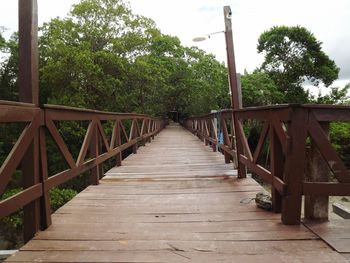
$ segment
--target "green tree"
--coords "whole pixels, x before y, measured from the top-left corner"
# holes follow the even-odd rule
[[[106,110],[125,111],[129,107],[124,108],[123,85],[131,67],[137,56],[144,53],[150,36],[148,31],[154,28],[154,23],[149,19],[139,16],[133,15],[130,9],[123,1],[115,0],[85,0],[74,6],[69,16],[64,19],[54,19],[43,26],[40,40],[41,62],[41,82],[42,100],[52,103]]]
[[[302,83],[306,80],[310,81],[313,85],[318,86],[321,81],[328,87],[334,80],[338,78],[339,69],[336,65],[334,61],[329,58],[321,49],[321,42],[317,40],[313,34],[303,27],[297,26],[292,27],[282,26],[276,26],[261,34],[258,40],[258,52],[264,54],[264,60],[261,69],[269,74],[276,84],[285,94],[285,98],[286,102],[298,102],[303,103],[308,101],[309,93],[302,88]]]
[[[331,87],[330,93],[323,96],[319,93],[317,99],[316,97],[315,103],[320,104],[328,104],[345,105],[349,105],[349,98],[348,94],[350,89],[350,82],[343,87],[344,88],[335,87]]]
[[[284,100],[284,93],[280,91],[275,82],[271,79],[267,73],[259,71],[255,71],[252,73],[245,72],[245,73],[241,78],[242,88],[242,92],[243,106],[246,107],[257,106],[261,106],[282,103]]]
[[[187,100],[185,112],[195,115],[208,113],[211,110],[216,110],[230,107],[229,86],[228,83],[227,70],[224,64],[218,62],[213,55],[207,54],[203,51],[196,48],[187,49],[187,54],[189,66],[191,73],[189,80],[187,84],[189,89]]]
[[[7,41],[0,36],[0,52],[3,52],[4,57],[2,61],[0,61],[0,99],[5,100],[13,100],[18,101],[19,99],[17,78],[18,72],[18,38],[17,34],[13,34],[9,40]]]
[[[347,167],[349,167],[350,165],[350,142],[349,144],[350,138],[350,123],[348,122],[334,122],[330,123],[330,139],[333,146],[342,160],[343,160]]]

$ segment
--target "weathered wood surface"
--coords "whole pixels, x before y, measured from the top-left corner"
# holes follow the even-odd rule
[[[348,262],[341,255],[334,251],[307,228],[303,226],[286,226],[281,224],[280,215],[258,209],[253,202],[243,202],[255,197],[256,192],[261,191],[261,187],[251,179],[237,179],[231,164],[225,164],[222,155],[205,146],[194,136],[176,125],[171,125],[158,135],[152,143],[140,148],[137,154],[129,157],[123,161],[123,166],[110,170],[98,186],[90,186],[53,215],[53,225],[45,231],[41,232],[17,253],[7,260],[11,262],[195,262]]]
[[[305,224],[307,227],[320,237],[333,248],[337,251],[341,253],[350,258],[350,220],[339,219],[335,221],[335,219],[328,222],[317,223],[307,222]]]

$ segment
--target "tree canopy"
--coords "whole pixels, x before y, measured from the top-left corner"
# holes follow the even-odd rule
[[[259,38],[257,48],[259,53],[264,53],[264,61],[260,69],[269,75],[276,84],[285,94],[285,98],[286,102],[295,102],[304,103],[308,101],[308,93],[302,87],[302,83],[307,80],[317,87],[321,81],[327,86],[331,85],[334,80],[338,78],[339,69],[334,62],[322,51],[321,44],[312,33],[303,27],[297,26],[292,27],[282,26],[276,26],[262,33]]]
[[[275,104],[283,103],[284,99],[284,93],[281,91],[279,89],[275,83],[269,76],[267,73],[260,71],[255,71],[252,73],[248,73],[246,70],[245,73],[241,78],[242,85],[243,87],[242,91],[243,107],[260,106]]]
[[[343,87],[344,88],[335,87],[331,87],[331,90],[329,94],[323,95],[319,93],[317,98],[315,99],[314,103],[321,104],[326,104],[345,105],[349,105],[349,96],[348,94],[350,90],[350,82]]]

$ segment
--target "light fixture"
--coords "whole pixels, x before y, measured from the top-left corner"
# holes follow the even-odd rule
[[[192,39],[192,41],[197,42],[205,41],[208,37],[204,36],[199,36],[201,37],[196,37]]]
[[[221,33],[225,33],[225,31],[218,31],[216,32],[210,33],[205,35],[193,38],[192,41],[197,42],[199,42],[204,41],[208,39],[213,35]]]

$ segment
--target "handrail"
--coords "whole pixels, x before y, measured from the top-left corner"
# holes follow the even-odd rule
[[[197,117],[192,117],[188,118],[184,121],[183,125],[195,135],[199,137],[207,145],[211,145],[214,152],[219,148],[223,151],[225,158],[225,162],[229,163],[232,159],[235,165],[237,165],[235,136],[234,131],[232,110],[228,109],[224,109],[217,112],[204,115]],[[220,131],[217,131],[217,127],[215,127],[214,119],[217,119],[218,124],[216,125],[220,127]]]
[[[44,108],[47,110],[53,110],[68,111],[72,112],[91,113],[105,115],[112,115],[117,116],[115,115],[122,116],[126,116],[145,117],[150,117],[144,114],[134,113],[127,113],[113,112],[94,110],[93,109],[79,108],[73,107],[60,105],[44,104]]]
[[[324,105],[309,105],[291,104],[289,105],[282,105],[246,108],[237,110],[214,113],[198,117],[192,117],[185,120],[183,125],[191,132],[196,135],[214,150],[218,147],[223,151],[226,163],[235,160],[266,182],[270,183],[272,188],[273,208],[275,212],[282,212],[282,222],[286,224],[300,224],[302,196],[317,196],[350,195],[350,176],[347,168],[332,146],[322,126],[326,123],[337,121],[350,122],[350,106]],[[338,182],[321,182],[309,181],[307,167],[307,152],[306,145],[310,140],[312,147],[316,147],[332,173]],[[261,125],[261,132],[256,147],[253,152],[250,148],[244,124],[249,121],[258,121]],[[262,165],[258,161],[266,144],[268,145],[269,157],[269,162],[267,166]],[[239,140],[243,147],[243,151],[238,153],[234,140]],[[214,118],[221,124],[219,128],[214,127]],[[222,134],[224,139],[221,143],[217,137]],[[232,128],[233,120],[236,120],[236,129]],[[239,133],[233,134],[235,130]]]
[[[40,208],[42,216],[40,221],[42,229],[48,227],[51,223],[49,190],[75,177],[88,170],[92,170],[92,184],[98,184],[102,174],[102,163],[111,158],[116,156],[117,166],[122,164],[122,152],[129,147],[133,147],[133,153],[137,152],[138,145],[151,141],[154,137],[165,125],[163,120],[145,115],[134,113],[119,113],[107,112],[53,105],[44,105],[42,109],[31,104],[5,101],[0,101],[0,123],[12,123],[25,122],[26,126],[4,162],[0,167],[0,196],[4,193],[12,175],[20,164],[23,157],[30,144],[35,140],[39,140],[36,159],[38,167],[36,175],[40,180],[17,194],[6,199],[0,201],[0,219],[12,213],[34,201],[40,199],[42,204]],[[88,127],[78,157],[74,159],[57,127],[56,121],[89,121]],[[60,172],[49,177],[47,164],[46,131],[50,134],[68,165],[68,169]],[[113,121],[112,135],[108,138],[102,125],[103,121]],[[131,125],[129,132],[124,121],[129,121]],[[87,157],[89,148],[91,156]]]

